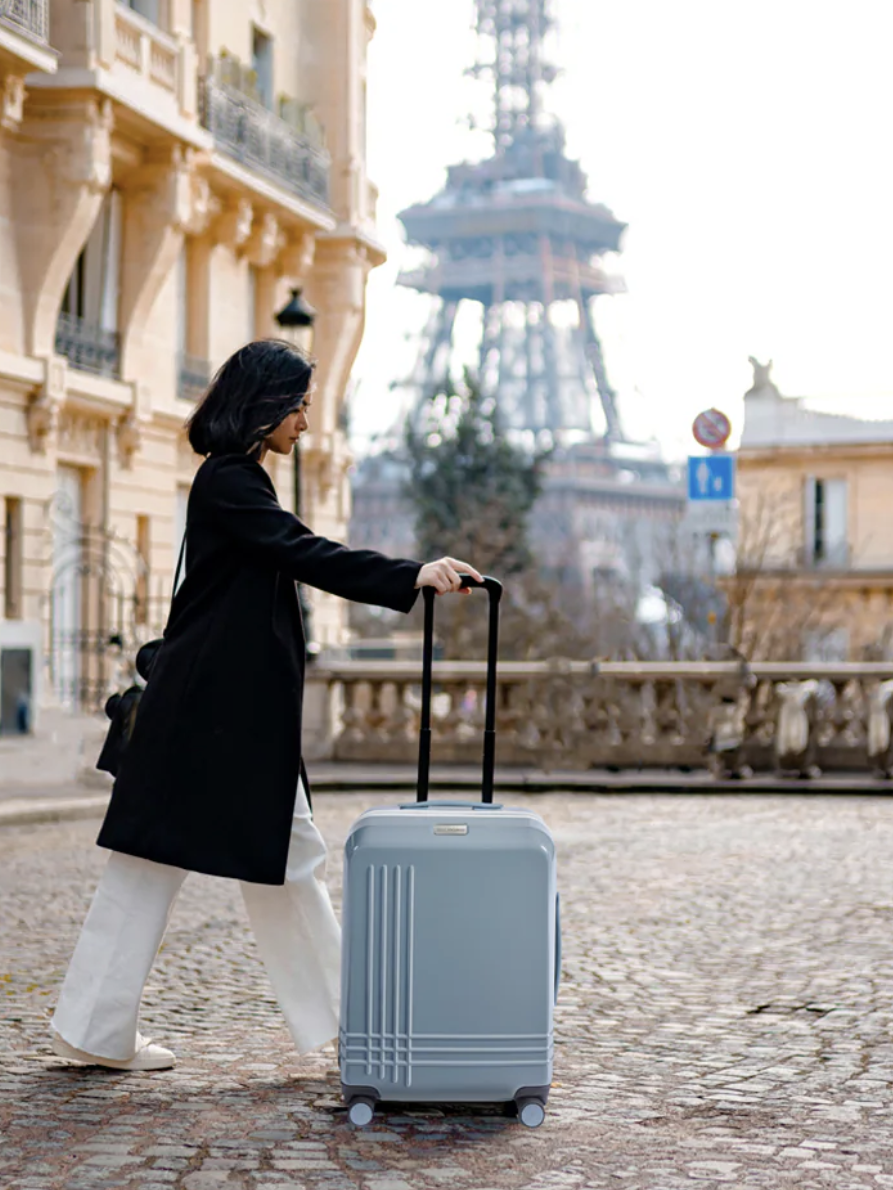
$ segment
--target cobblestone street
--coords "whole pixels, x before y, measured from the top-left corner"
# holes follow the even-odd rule
[[[94,846],[97,820],[0,829],[0,1056],[0,1189],[184,1188],[188,1190],[428,1190],[455,1185],[470,1190],[573,1188],[647,1190],[700,1186],[862,1190],[893,1186],[893,803],[883,796],[626,796],[551,795],[530,799],[557,836],[564,931],[563,981],[558,1008],[555,1083],[545,1126],[529,1132],[494,1108],[383,1109],[367,1131],[354,1131],[342,1110],[334,1052],[297,1060],[253,949],[237,884],[192,875],[187,882],[145,996],[143,1030],[178,1051],[179,1065],[170,1073],[132,1074],[82,1068],[53,1058],[46,1041],[49,1013],[105,855]],[[383,798],[341,794],[316,798],[316,818],[332,849],[328,875],[338,902],[341,842],[353,818]]]

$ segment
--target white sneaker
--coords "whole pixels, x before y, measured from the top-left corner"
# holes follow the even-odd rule
[[[51,1047],[57,1056],[91,1065],[96,1065],[120,1070],[141,1071],[161,1070],[172,1068],[176,1063],[176,1058],[173,1052],[144,1038],[138,1034],[137,1039],[138,1050],[130,1060],[112,1059],[94,1055],[71,1046],[53,1029],[50,1038]]]

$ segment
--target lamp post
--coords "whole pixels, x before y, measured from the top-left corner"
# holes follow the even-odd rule
[[[289,302],[274,316],[284,338],[309,355],[313,350],[314,327],[317,311],[303,298],[301,288],[292,288]],[[310,610],[302,584],[298,584],[298,593],[304,627],[308,661],[318,653],[318,647],[311,643],[311,627]],[[302,511],[301,486],[301,464],[300,443],[296,440],[293,452],[293,462],[294,508],[296,516],[301,517]]]

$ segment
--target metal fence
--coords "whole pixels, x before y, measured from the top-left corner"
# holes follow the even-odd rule
[[[81,370],[113,378],[118,378],[120,367],[120,337],[117,332],[107,331],[77,316],[62,312],[58,316],[55,341],[55,351],[66,357],[73,366]]]
[[[41,42],[48,43],[49,35],[49,0],[0,0],[0,22],[10,25]]]
[[[201,122],[212,134],[218,147],[230,157],[268,176],[277,183],[317,204],[328,205],[330,159],[328,153],[260,103],[233,87],[208,76],[201,81]]]
[[[166,579],[159,578],[156,590],[151,590],[151,577],[136,547],[109,529],[83,521],[59,493],[50,506],[53,559],[51,579],[44,603],[47,677],[56,699],[64,706],[83,711],[100,711],[110,693],[132,683],[135,676],[134,659],[140,645],[162,633],[170,604]]]

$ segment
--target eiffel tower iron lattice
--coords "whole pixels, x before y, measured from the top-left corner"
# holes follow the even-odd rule
[[[480,55],[468,73],[492,80],[492,155],[482,162],[452,165],[445,188],[430,201],[412,206],[399,215],[411,244],[429,249],[428,263],[400,274],[399,284],[432,296],[432,312],[410,384],[415,419],[433,390],[443,381],[453,350],[457,317],[461,303],[477,303],[483,317],[477,364],[483,394],[496,397],[508,429],[549,433],[558,444],[570,432],[596,438],[595,405],[602,406],[602,438],[608,443],[624,441],[616,395],[609,382],[594,316],[596,298],[624,291],[623,281],[606,270],[603,257],[619,251],[625,226],[606,207],[587,200],[585,173],[565,152],[565,134],[560,122],[546,114],[546,91],[558,72],[546,56],[551,25],[550,0],[475,0]]]

